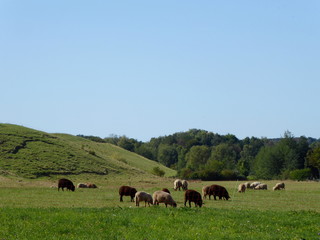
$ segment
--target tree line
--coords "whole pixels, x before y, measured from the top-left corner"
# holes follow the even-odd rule
[[[294,137],[291,132],[286,131],[282,137],[277,139],[273,139],[250,137],[240,140],[233,134],[221,135],[203,130],[195,129],[191,129],[188,131],[175,133],[171,135],[154,138],[147,142],[142,142],[135,139],[124,136],[118,136],[114,135],[104,138],[93,136],[77,135],[98,142],[110,143],[118,146],[174,169],[178,171],[178,177],[189,179],[216,180],[255,179],[293,179],[297,180],[314,179],[319,179],[320,159],[320,139],[308,138],[304,136],[298,137]]]

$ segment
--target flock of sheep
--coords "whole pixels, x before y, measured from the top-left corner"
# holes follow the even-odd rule
[[[259,182],[255,182],[251,183],[247,182],[245,183],[241,183],[238,187],[238,192],[245,192],[246,189],[262,190],[266,190],[268,189],[267,184],[266,184]],[[282,181],[281,183],[277,183],[273,188],[273,191],[278,190],[285,189],[285,185]]]
[[[192,201],[196,207],[201,207],[203,204],[203,199],[207,196],[214,196],[215,201],[217,196],[220,199],[224,199],[228,200],[230,197],[225,187],[218,185],[214,184],[210,186],[207,186],[202,189],[202,195],[198,192],[194,190],[188,189],[188,181],[184,180],[176,179],[174,182],[174,190],[181,190],[181,188],[185,191],[184,196],[184,207],[188,201],[190,208]],[[130,196],[132,202],[135,201],[137,207],[140,202],[145,202],[145,208],[147,204],[159,205],[159,203],[164,203],[166,207],[169,205],[173,207],[177,206],[176,202],[172,197],[169,190],[165,188],[159,191],[155,191],[152,196],[148,193],[143,191],[138,191],[134,188],[129,186],[121,186],[119,190],[120,199],[121,203],[123,200],[123,196]]]
[[[203,199],[206,199],[207,196],[216,198],[228,200],[230,197],[225,187],[218,185],[214,184],[209,186],[204,186],[202,189],[202,196],[198,191],[188,189],[188,181],[184,180],[176,179],[174,182],[174,190],[181,190],[181,188],[185,191],[184,198],[184,207],[188,201],[191,208],[191,202],[194,202],[195,206],[201,207],[203,204]],[[166,207],[169,205],[173,207],[177,206],[176,202],[172,197],[169,190],[165,188],[159,191],[155,191],[152,195],[146,192],[142,191],[137,191],[135,188],[127,186],[121,186],[119,190],[120,201],[123,201],[123,196],[131,196],[131,201],[136,203],[138,207],[140,202],[145,202],[145,206],[155,205],[159,205],[159,203],[164,203]],[[248,183],[241,183],[238,187],[238,192],[244,193],[247,188],[258,190],[267,190],[267,185],[263,183],[259,182],[255,182],[251,183],[247,182]],[[273,190],[278,190],[285,189],[285,184],[282,182],[276,184],[273,188]]]
[[[188,201],[191,208],[191,202],[194,202],[195,206],[202,207],[204,198],[213,196],[215,201],[218,196],[220,201],[222,199],[228,200],[230,197],[225,187],[218,185],[214,184],[209,186],[204,186],[202,189],[202,195],[197,191],[188,189],[188,181],[184,180],[176,179],[174,182],[174,191],[181,190],[181,188],[185,191],[184,196],[184,207]],[[138,207],[140,202],[145,202],[145,208],[148,203],[148,206],[153,205],[159,205],[159,203],[164,203],[166,207],[169,205],[173,207],[177,207],[177,203],[174,200],[170,192],[167,188],[154,192],[152,196],[148,193],[143,191],[137,191],[136,188],[128,186],[122,186],[119,188],[120,202],[124,201],[123,200],[123,196],[131,196],[131,202],[135,202]],[[241,183],[238,187],[238,192],[243,193],[248,189],[263,190],[267,190],[267,184],[259,182],[255,182],[251,183],[247,182],[245,183]],[[60,179],[58,183],[58,190],[66,188],[69,190],[74,191],[75,187],[71,181],[67,179]],[[90,183],[86,184],[80,183],[76,186],[79,188],[98,188],[95,184]],[[285,184],[282,182],[276,184],[273,188],[274,191],[277,190],[285,189]]]

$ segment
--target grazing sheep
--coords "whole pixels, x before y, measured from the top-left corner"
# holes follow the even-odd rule
[[[246,189],[250,188],[250,182],[246,182],[245,184],[244,182]]]
[[[136,189],[128,186],[122,186],[119,188],[120,202],[123,202],[123,196],[130,196],[131,198],[131,202],[135,201],[134,200],[135,195],[137,191]]]
[[[87,185],[83,183],[79,183],[77,186],[77,188],[87,188]]]
[[[226,200],[228,200],[230,197],[225,187],[218,185],[211,185],[209,188],[208,192],[209,198],[209,200],[212,194],[214,196],[214,200],[216,200],[216,196],[218,196],[220,201],[223,197]]]
[[[285,189],[285,185],[282,181],[282,183],[278,183],[273,187],[273,191],[278,190]]]
[[[253,189],[258,190],[267,190],[267,184],[262,184],[262,183],[258,185]]]
[[[135,196],[134,200],[135,199],[136,206],[139,206],[139,202],[140,202],[144,201],[145,203],[145,208],[146,206],[147,202],[149,207],[151,203],[152,205],[153,203],[153,201],[152,196],[148,193],[141,191],[137,191],[139,192],[136,192]]]
[[[98,187],[94,184],[92,183],[88,183],[86,184],[88,188],[96,188]]]
[[[184,191],[188,190],[188,181],[186,180],[182,180],[181,184],[182,182],[182,188]]]
[[[209,190],[210,186],[203,186],[202,191],[203,200],[204,199],[206,199],[206,196],[209,195]]]
[[[67,188],[67,190],[75,191],[75,187],[72,181],[71,181],[67,179],[60,179],[58,182],[58,192],[60,188],[64,191],[64,188]]]
[[[250,188],[253,189],[260,184],[262,183],[260,182],[254,182],[250,184]]]
[[[174,190],[175,190],[179,189],[179,192],[181,187],[182,187],[182,183],[180,179],[176,179],[174,182]]]
[[[238,192],[240,193],[244,193],[246,189],[245,183],[244,185],[243,183],[239,185],[238,188]]]
[[[163,188],[162,191],[166,192],[170,194],[171,194],[169,190],[167,188]]]
[[[185,195],[184,207],[185,205],[186,207],[186,202],[189,201],[189,207],[191,207],[191,202],[194,202],[195,203],[195,207],[199,206],[200,207],[201,207],[203,203],[202,198],[200,193],[194,190],[186,190]]]
[[[159,203],[164,203],[166,207],[169,205],[173,207],[177,207],[177,206],[176,202],[175,202],[170,194],[166,192],[161,191],[157,191],[153,193],[153,204],[155,205],[159,205]]]

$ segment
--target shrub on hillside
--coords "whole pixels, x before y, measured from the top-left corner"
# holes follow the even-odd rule
[[[161,177],[164,176],[165,172],[158,167],[154,167],[152,170],[152,172],[153,174]]]
[[[88,153],[94,156],[96,156],[96,155],[95,151],[91,150],[89,150]]]

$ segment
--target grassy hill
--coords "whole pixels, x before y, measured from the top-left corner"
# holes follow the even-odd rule
[[[36,178],[45,176],[62,175],[77,175],[81,174],[108,175],[112,174],[133,175],[144,174],[151,175],[153,167],[158,167],[165,172],[165,177],[174,176],[176,172],[158,163],[113,145],[105,143],[98,143],[83,138],[65,134],[50,134],[24,127],[10,124],[0,124],[0,175],[7,175],[31,178]]]

